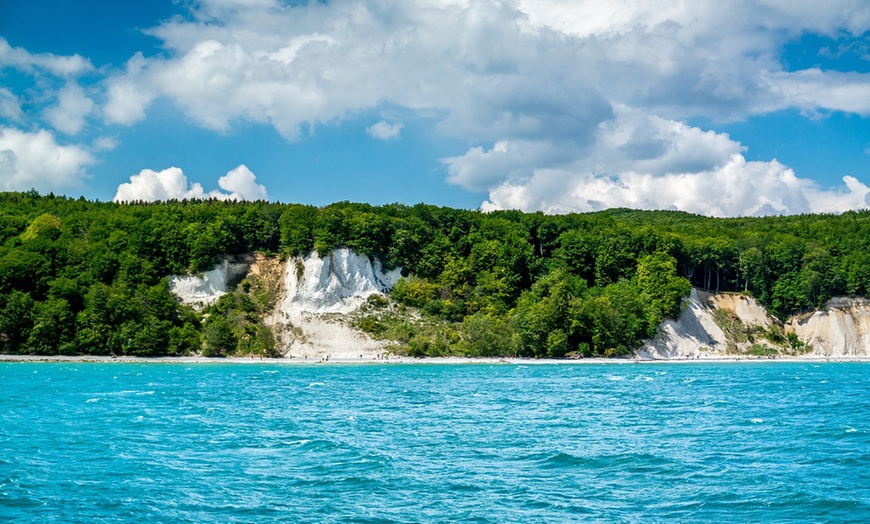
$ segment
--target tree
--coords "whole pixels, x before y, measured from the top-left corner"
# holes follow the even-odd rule
[[[649,322],[651,326],[656,326],[666,318],[678,315],[683,298],[689,295],[692,285],[685,279],[677,276],[676,269],[676,260],[666,253],[658,252],[640,259],[637,271],[637,284],[646,302]]]

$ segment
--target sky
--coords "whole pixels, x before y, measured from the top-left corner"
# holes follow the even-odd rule
[[[324,205],[345,200],[376,204],[421,202],[469,209],[580,212],[616,207],[681,210],[715,217],[838,212],[870,206],[870,3],[863,0],[370,0],[344,1],[236,0],[150,0],[144,3],[97,0],[3,0],[0,4],[0,191],[35,190],[91,199],[121,201],[211,197]]]

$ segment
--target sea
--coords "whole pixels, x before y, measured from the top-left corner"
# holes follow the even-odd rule
[[[870,363],[755,362],[658,364],[315,364],[0,362],[0,522],[95,523],[131,522],[176,523],[664,522],[870,522]]]

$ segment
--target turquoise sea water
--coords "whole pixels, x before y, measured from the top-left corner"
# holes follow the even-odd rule
[[[870,519],[870,364],[757,363],[658,365],[344,365],[0,363],[0,521],[23,522],[567,522],[590,521],[613,522],[856,522]]]

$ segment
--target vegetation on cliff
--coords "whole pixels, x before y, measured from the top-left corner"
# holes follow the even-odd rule
[[[120,204],[25,193],[0,193],[0,352],[136,355],[264,353],[275,352],[274,342],[258,323],[269,308],[242,289],[201,313],[180,305],[168,289],[167,276],[210,269],[220,255],[256,252],[287,256],[344,247],[379,258],[386,267],[402,267],[405,276],[392,291],[392,307],[369,307],[357,320],[359,326],[375,335],[398,341],[414,355],[461,353],[473,355],[513,354],[530,356],[619,355],[651,336],[662,319],[676,314],[691,285],[707,289],[750,292],[777,316],[818,307],[833,295],[866,295],[870,282],[870,213],[864,211],[833,215],[716,219],[678,212],[617,210],[554,216],[513,211],[485,213],[419,204],[375,206],[343,202],[323,207],[256,202],[194,201]],[[410,310],[420,314],[412,323]]]

